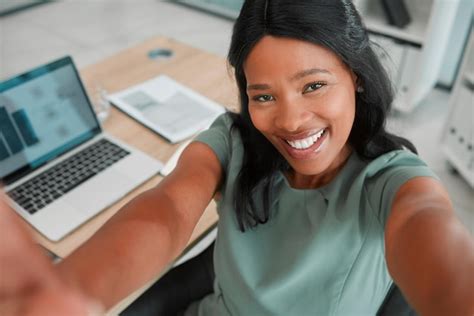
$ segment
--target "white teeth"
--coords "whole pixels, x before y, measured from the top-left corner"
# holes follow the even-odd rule
[[[324,129],[319,132],[318,133],[304,139],[293,141],[287,140],[287,143],[294,148],[299,149],[306,149],[313,145],[322,135],[324,133],[325,129]]]

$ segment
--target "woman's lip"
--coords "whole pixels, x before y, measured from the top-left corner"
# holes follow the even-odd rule
[[[315,131],[315,130],[303,132],[301,133],[289,136],[279,136],[282,140],[287,141],[287,140],[291,141],[295,141],[304,139],[316,134],[317,134],[326,128],[322,128]]]
[[[312,145],[309,147],[305,149],[298,149],[294,148],[288,144],[286,140],[283,139],[281,140],[284,148],[292,158],[299,159],[310,159],[312,158],[319,153],[319,150],[327,138],[329,131],[326,129],[322,136]]]

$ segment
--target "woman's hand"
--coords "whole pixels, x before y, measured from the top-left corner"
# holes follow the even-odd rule
[[[22,222],[6,203],[0,188],[0,315],[6,316],[13,315],[97,315],[101,314],[100,305],[91,302],[77,291],[67,286],[61,279],[54,266],[35,243],[28,233]]]

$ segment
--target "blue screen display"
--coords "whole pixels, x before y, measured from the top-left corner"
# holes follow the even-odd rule
[[[69,56],[60,60],[38,68],[9,80],[0,84],[0,178],[10,175],[19,170],[33,170],[47,161],[71,149],[100,132],[100,128],[77,72]]]

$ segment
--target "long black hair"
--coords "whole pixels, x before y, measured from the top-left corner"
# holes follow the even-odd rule
[[[241,113],[232,113],[233,127],[239,130],[243,142],[244,150],[243,163],[237,178],[234,205],[240,230],[245,231],[246,227],[252,227],[267,222],[270,217],[270,189],[275,171],[289,168],[288,163],[269,141],[254,127],[249,114],[246,89],[247,83],[242,65],[252,49],[263,36],[268,35],[298,39],[326,47],[336,54],[358,77],[358,85],[364,88],[362,92],[356,93],[355,118],[348,141],[351,146],[362,159],[370,160],[390,151],[405,147],[416,153],[416,149],[411,142],[401,137],[388,133],[385,129],[386,117],[390,110],[393,99],[392,86],[385,70],[371,47],[367,32],[351,0],[246,0],[235,23],[227,60],[233,68],[240,95]],[[264,200],[263,210],[257,210],[253,196],[258,187],[263,188]]]

